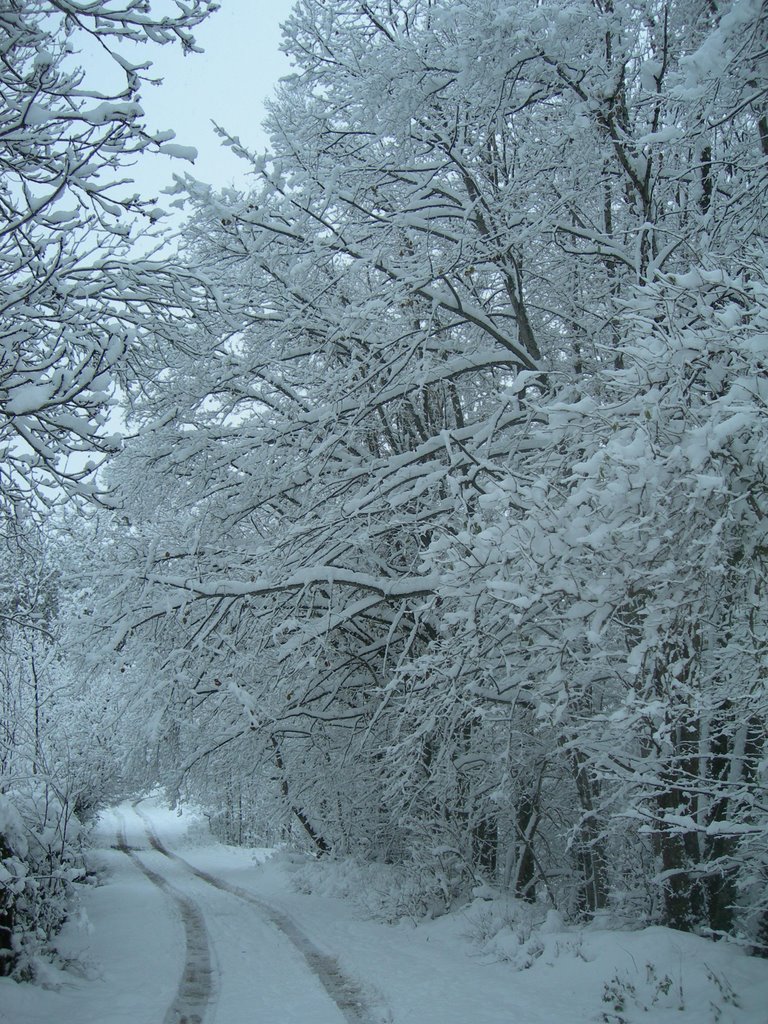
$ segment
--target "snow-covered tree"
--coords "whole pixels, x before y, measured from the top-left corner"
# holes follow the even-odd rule
[[[141,90],[153,81],[149,56],[152,45],[179,44],[187,53],[196,50],[192,31],[216,6],[209,0],[169,3],[62,0],[0,0],[0,701],[0,973],[23,968],[27,943],[51,934],[63,920],[75,856],[77,815],[88,816],[109,788],[114,768],[104,750],[105,691],[95,699],[67,661],[65,615],[71,611],[80,566],[68,565],[45,517],[52,507],[72,498],[108,502],[95,474],[109,454],[119,449],[121,417],[111,415],[118,396],[129,399],[142,380],[164,366],[206,290],[194,274],[170,260],[154,225],[163,215],[156,198],[138,196],[131,179],[131,167],[142,154],[192,159],[195,151],[172,142],[174,132],[149,130],[141,104]]]
[[[119,383],[128,391],[147,353],[145,341],[149,327],[156,338],[175,339],[192,306],[193,281],[162,259],[153,259],[150,227],[162,214],[156,199],[139,196],[131,183],[130,166],[143,152],[192,157],[194,151],[171,142],[174,132],[149,130],[140,102],[140,91],[152,79],[147,54],[152,44],[180,44],[187,52],[195,49],[192,31],[215,6],[209,0],[163,5],[55,0],[4,0],[0,5],[0,412],[0,500],[5,510],[18,503],[51,505],[61,495],[93,495],[93,469],[119,443],[108,412]],[[146,235],[140,259],[130,251],[132,242],[142,233]]]
[[[765,655],[760,623],[764,569],[765,239],[760,197],[766,180],[765,11],[756,0],[738,0],[720,9],[682,2],[540,3],[302,0],[286,27],[286,46],[297,67],[271,108],[272,154],[250,159],[259,182],[248,196],[189,186],[196,206],[185,257],[210,280],[219,302],[192,345],[212,358],[181,357],[134,409],[141,432],[113,466],[122,497],[116,595],[104,610],[130,674],[155,680],[183,769],[248,741],[315,845],[381,856],[450,858],[460,886],[482,877],[507,881],[521,898],[546,898],[587,914],[649,892],[641,911],[678,926],[757,932],[743,911],[764,872],[759,852],[766,821],[760,801]],[[640,863],[643,885],[632,888],[626,866]]]
[[[0,973],[28,971],[40,943],[59,928],[69,910],[72,893],[71,882],[85,872],[80,847],[81,825],[86,824],[101,800],[113,791],[117,768],[109,738],[108,692],[98,678],[85,679],[68,653],[68,623],[78,603],[76,573],[72,572],[73,547],[49,529],[45,536],[29,516],[12,535],[3,538],[0,551],[0,823]]]

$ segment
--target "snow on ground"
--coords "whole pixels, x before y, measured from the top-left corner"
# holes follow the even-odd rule
[[[0,1021],[9,1024],[159,1024],[175,992],[183,959],[183,933],[181,924],[139,869],[123,854],[111,849],[117,838],[108,816],[100,823],[94,840],[101,848],[91,857],[91,865],[104,877],[105,885],[83,887],[80,913],[68,923],[58,941],[61,954],[70,964],[68,971],[45,970],[42,980],[45,988],[0,978]]]
[[[211,841],[195,813],[178,814],[149,799],[138,806],[164,844],[196,868],[251,894],[296,925],[315,947],[333,957],[363,992],[371,1021],[392,1024],[666,1024],[768,1024],[768,962],[745,956],[738,948],[657,927],[631,932],[567,928],[552,914],[542,932],[522,930],[510,911],[508,925],[497,931],[505,907],[479,900],[460,912],[416,924],[408,920],[392,926],[367,919],[354,900],[296,892],[291,877],[316,872],[323,892],[322,868],[284,853],[226,847]],[[83,891],[81,917],[67,925],[60,941],[61,954],[72,962],[68,971],[46,971],[44,988],[0,979],[0,1021],[7,1024],[160,1024],[175,996],[184,964],[185,935],[172,895],[159,889],[129,857],[113,848],[121,821],[142,863],[176,893],[194,901],[205,919],[216,977],[215,991],[204,1024],[340,1024],[345,1020],[291,941],[256,907],[211,886],[184,866],[150,847],[143,820],[129,804],[101,816],[96,839],[102,848],[92,857],[106,883]]]

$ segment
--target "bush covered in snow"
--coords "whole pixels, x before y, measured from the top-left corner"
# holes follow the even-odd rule
[[[0,973],[27,977],[34,972],[34,963],[48,939],[59,929],[67,916],[72,896],[72,883],[84,874],[81,846],[82,826],[66,802],[61,800],[47,783],[39,783],[0,795]]]
[[[287,865],[294,887],[298,892],[352,899],[372,919],[393,923],[406,919],[413,921],[441,916],[449,910],[465,903],[468,896],[459,867],[444,858],[439,870],[432,864],[363,862],[350,857],[337,859],[314,859],[307,857],[289,861]]]

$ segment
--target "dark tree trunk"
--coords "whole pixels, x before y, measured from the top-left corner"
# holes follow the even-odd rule
[[[473,862],[482,870],[492,876],[496,875],[498,854],[498,833],[496,820],[485,816],[474,825],[472,835]]]
[[[535,902],[536,897],[535,876],[535,858],[533,852],[533,838],[538,818],[537,800],[529,794],[525,794],[519,801],[516,810],[516,820],[515,824],[518,837],[518,847],[519,851],[514,882],[514,893],[516,897],[531,903]]]
[[[579,911],[586,917],[591,917],[608,905],[608,886],[607,863],[595,805],[597,787],[589,771],[585,758],[576,751],[569,757],[582,811],[582,816],[578,826],[574,844],[577,865],[581,876],[578,898]]]
[[[272,736],[271,740],[275,753],[275,764],[279,773],[281,793],[286,802],[317,850],[318,856],[330,852],[330,846],[323,836],[313,826],[303,809],[294,804],[290,799],[288,783],[286,778],[284,764],[280,747],[276,737]]]
[[[12,935],[13,937],[14,919],[13,896],[10,889],[0,890],[0,976],[7,976],[13,968],[14,961]],[[8,847],[0,835],[0,862],[11,855],[12,851]]]

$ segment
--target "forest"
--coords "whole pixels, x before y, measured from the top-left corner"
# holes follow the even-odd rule
[[[20,972],[66,917],[72,885],[83,877],[88,825],[102,807],[160,785],[171,799],[207,807],[213,830],[229,843],[294,843],[320,857],[391,864],[409,880],[413,907],[452,906],[481,884],[568,919],[668,925],[768,954],[768,201],[768,7],[760,0],[298,0],[282,32],[293,70],[268,103],[269,152],[257,154],[222,129],[220,140],[249,166],[251,187],[241,191],[198,181],[172,131],[150,131],[140,102],[158,46],[195,50],[194,29],[217,8],[210,0],[0,0],[0,973]],[[143,197],[131,184],[133,159],[152,152],[178,158],[173,194]],[[76,57],[87,43],[105,59],[90,71]]]

